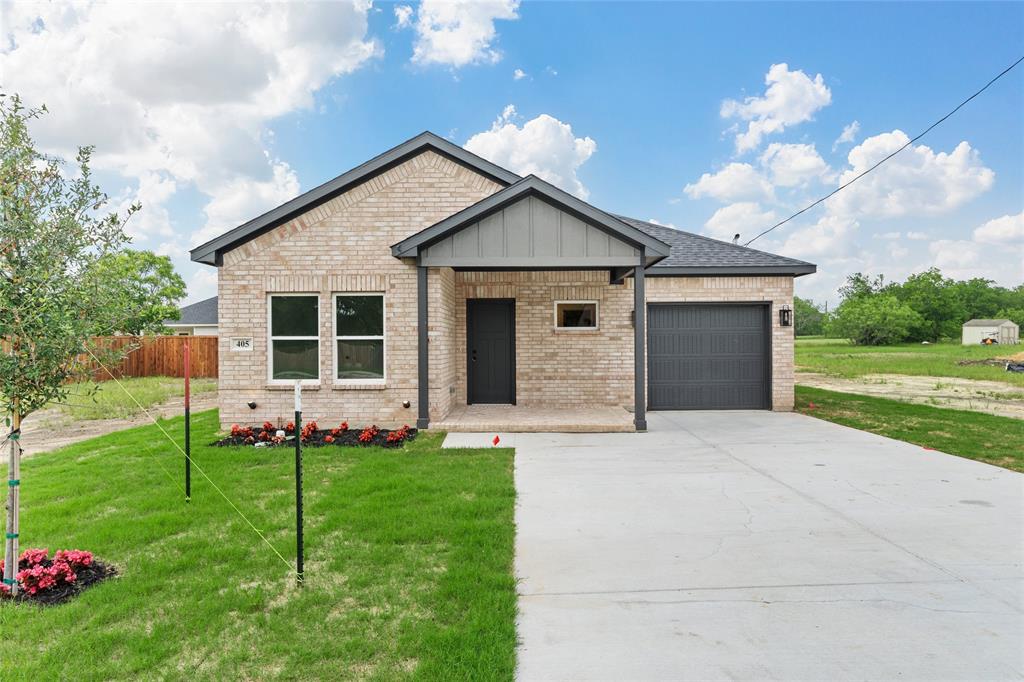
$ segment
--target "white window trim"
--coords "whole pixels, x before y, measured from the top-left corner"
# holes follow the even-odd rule
[[[294,385],[295,379],[273,379],[273,341],[278,340],[317,340],[317,379],[301,379],[301,385],[319,386],[321,382],[321,376],[322,344],[320,336],[320,296],[318,292],[267,292],[267,347],[266,351],[267,365],[267,375],[268,383],[274,385]],[[274,336],[272,332],[272,301],[273,297],[315,297],[317,302],[317,314],[316,327],[318,332],[317,336]]]
[[[591,332],[600,329],[600,304],[598,300],[556,300],[553,304],[553,319],[554,329],[567,332]],[[558,306],[562,304],[593,304],[595,307],[595,325],[592,327],[563,327],[558,325]]]
[[[385,292],[374,291],[372,292],[335,292],[332,296],[332,306],[331,310],[333,343],[333,360],[332,377],[334,385],[343,386],[385,385],[388,375],[387,306],[387,297]],[[339,336],[337,326],[337,300],[339,296],[353,297],[358,296],[373,296],[382,298],[382,318],[383,334],[367,336],[349,335]],[[381,340],[383,344],[382,360],[383,364],[383,377],[378,379],[338,379],[338,342],[342,340]]]

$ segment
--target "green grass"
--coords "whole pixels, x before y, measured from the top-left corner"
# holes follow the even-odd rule
[[[59,405],[60,411],[71,419],[84,420],[132,417],[143,412],[115,381],[103,382],[85,382],[74,385],[65,403]],[[121,383],[144,408],[148,408],[184,394],[184,379],[171,377],[121,378]],[[217,379],[192,379],[191,384],[192,395],[217,391]]]
[[[958,343],[920,344],[907,344],[877,347],[854,346],[843,340],[814,337],[803,337],[796,340],[795,358],[798,369],[847,378],[879,373],[991,380],[1024,387],[1024,374],[1006,372],[1002,367],[979,365],[958,365],[959,360],[980,360],[1012,354],[1024,350],[1023,346],[963,346]]]
[[[187,506],[177,485],[182,477],[182,458],[152,425],[127,430],[26,459],[22,469],[22,547],[82,548],[117,566],[121,577],[94,586],[70,602],[53,608],[6,604],[0,606],[0,669],[5,680],[38,679],[511,679],[514,667],[516,592],[512,568],[514,491],[511,450],[440,450],[441,434],[424,434],[402,450],[375,448],[309,448],[304,456],[306,585],[296,589],[294,575],[294,458],[291,450],[194,447],[194,459],[290,562],[284,565],[199,474],[193,473],[193,500]],[[216,410],[193,417],[193,444],[211,443],[217,429]],[[182,419],[163,421],[170,432],[181,437]]]
[[[905,403],[887,399],[836,392],[801,386],[796,387],[796,409],[811,416],[967,458],[1018,471],[1024,472],[1024,420],[1002,417],[981,413]],[[809,402],[814,402],[815,408],[810,410]]]

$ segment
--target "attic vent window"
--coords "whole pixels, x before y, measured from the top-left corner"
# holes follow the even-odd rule
[[[572,329],[576,330],[589,329],[598,329],[598,301],[556,301],[555,306],[555,329]]]

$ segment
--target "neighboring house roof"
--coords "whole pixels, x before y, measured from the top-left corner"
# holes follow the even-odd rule
[[[653,275],[772,274],[804,275],[817,271],[814,264],[732,244],[671,228],[604,212],[531,175],[524,178],[478,156],[430,132],[424,132],[365,163],[192,250],[191,260],[220,266],[224,253],[270,230],[429,149],[483,175],[505,187],[500,191],[391,247],[393,255],[400,257],[415,255],[420,247],[434,242],[471,221],[529,194],[537,194],[632,244],[646,247],[649,263],[656,263],[648,272]]]
[[[528,196],[538,196],[559,208],[574,214],[586,223],[596,226],[633,246],[646,249],[649,264],[668,257],[671,249],[668,244],[644,231],[594,207],[533,175],[529,175],[521,180],[505,188],[392,246],[392,255],[396,257],[416,257],[419,253],[419,249],[437,241]]]
[[[621,216],[616,216],[622,221],[672,246],[670,255],[658,263],[647,272],[652,275],[735,274],[790,274],[797,276],[816,272],[816,265],[807,262],[765,252],[668,227]]]
[[[177,320],[167,320],[163,323],[167,326],[189,326],[218,325],[218,297],[215,296],[210,298],[188,305],[180,309],[180,318]]]
[[[508,185],[521,180],[520,176],[498,166],[430,132],[424,132],[365,163],[192,250],[191,260],[219,266],[223,253],[343,193],[355,185],[365,181],[398,165],[428,148],[503,185]]]
[[[964,323],[962,327],[981,327],[1000,326],[1007,323],[1011,324],[1015,324],[1012,320],[1006,319],[973,319]]]

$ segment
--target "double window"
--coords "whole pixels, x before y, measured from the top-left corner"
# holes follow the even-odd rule
[[[319,380],[319,297],[315,295],[276,294],[271,296],[269,301],[270,315],[270,381],[290,381],[299,380],[315,382]]]
[[[335,347],[334,364],[335,380],[341,383],[383,383],[385,376],[384,296],[380,293],[334,294],[333,301]],[[277,382],[289,382],[297,380],[316,382],[320,379],[319,296],[310,294],[272,294],[269,301],[270,315],[270,380]]]
[[[353,293],[349,294],[334,294],[335,322],[335,379],[341,382],[383,382],[385,377],[385,310],[383,293]]]

